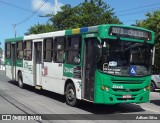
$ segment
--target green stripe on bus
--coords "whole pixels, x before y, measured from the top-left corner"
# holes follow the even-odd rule
[[[16,38],[9,38],[4,41],[8,42],[13,42],[22,41],[24,37],[18,37]]]

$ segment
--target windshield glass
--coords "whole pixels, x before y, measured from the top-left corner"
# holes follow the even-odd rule
[[[152,50],[152,46],[148,44],[144,43],[140,43],[125,41],[109,40],[105,40],[102,47],[102,53],[101,57],[98,61],[98,68],[101,72],[115,75],[128,76],[141,76],[150,75],[151,73],[151,66]]]

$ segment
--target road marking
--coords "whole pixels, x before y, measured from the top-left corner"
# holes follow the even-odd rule
[[[160,111],[155,110],[147,108],[143,108],[143,109],[154,112],[159,113],[160,113]]]

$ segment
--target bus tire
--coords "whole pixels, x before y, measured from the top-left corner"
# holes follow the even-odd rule
[[[20,88],[24,88],[24,86],[22,74],[20,71],[18,74],[18,84]]]
[[[153,92],[154,92],[156,87],[154,82],[152,81],[151,80],[151,84],[150,87],[151,85],[150,91]]]
[[[66,87],[65,95],[67,104],[71,106],[75,106],[77,102],[76,95],[76,91],[74,85],[72,83],[68,83]]]

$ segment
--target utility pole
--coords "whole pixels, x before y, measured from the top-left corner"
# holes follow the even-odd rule
[[[16,24],[12,24],[14,31],[14,35],[16,39]]]

